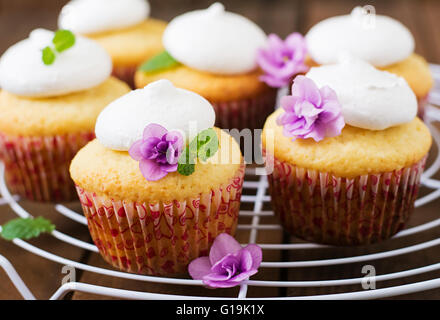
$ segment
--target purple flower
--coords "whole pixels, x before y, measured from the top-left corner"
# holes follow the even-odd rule
[[[258,245],[250,244],[244,248],[231,236],[224,232],[216,237],[210,251],[209,257],[203,257],[195,259],[189,264],[188,269],[189,273],[193,279],[202,280],[205,285],[215,288],[227,288],[236,286],[257,272],[262,260],[262,250]]]
[[[139,140],[133,143],[129,150],[129,154],[134,160],[139,161],[139,167],[144,177],[149,181],[156,181],[166,176],[168,173],[177,171],[178,165],[178,160],[183,148],[183,136],[177,131],[172,131],[168,132],[167,129],[157,124],[149,124],[144,130],[142,139]]]
[[[316,141],[320,141],[326,137],[332,137],[340,135],[342,129],[345,125],[344,119],[341,112],[341,106],[334,90],[327,86],[323,86],[320,90],[312,80],[304,76],[297,76],[294,81],[292,88],[292,95],[281,98],[281,107],[286,111],[277,118],[277,124],[284,127],[283,134],[288,137],[305,139],[312,138]]]
[[[289,84],[295,74],[306,72],[308,69],[304,62],[307,54],[306,42],[303,36],[299,33],[292,33],[284,41],[274,34],[269,35],[268,40],[268,48],[259,50],[257,57],[257,62],[265,74],[259,78],[271,87],[279,88]]]

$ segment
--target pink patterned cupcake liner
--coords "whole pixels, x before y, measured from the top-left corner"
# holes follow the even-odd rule
[[[134,81],[135,75],[137,68],[137,66],[114,66],[113,68],[112,75],[117,78],[126,83],[133,89],[135,88],[135,84]]]
[[[90,141],[94,139],[94,133],[80,133],[50,136],[33,137],[11,136],[0,133],[0,159],[5,163],[5,174],[6,182],[11,192],[34,201],[48,202],[69,201],[77,199],[74,184],[70,177],[69,170],[70,162],[78,151]]]
[[[147,202],[141,203],[111,199],[85,190],[77,185],[77,190],[93,241],[106,261],[115,267],[124,271],[135,273],[151,275],[164,275],[183,274],[187,272],[187,265],[194,259],[200,256],[206,255],[214,239],[221,233],[235,234],[239,211],[244,175],[244,164],[227,185],[182,201]]]
[[[308,241],[336,245],[361,245],[373,243],[389,238],[404,228],[405,224],[413,210],[419,187],[420,180],[426,161],[426,157],[414,165],[395,171],[378,174],[367,174],[352,179],[337,177],[332,174],[301,168],[274,158],[274,172],[268,176],[273,209],[283,225],[291,234]]]
[[[270,89],[259,95],[253,98],[241,100],[222,102],[211,102],[216,112],[216,126],[223,129],[233,129],[235,128],[241,130],[247,128],[251,129],[251,130],[263,128],[266,119],[274,110],[276,102],[277,90],[273,89]]]

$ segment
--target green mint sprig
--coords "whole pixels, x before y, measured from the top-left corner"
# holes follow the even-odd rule
[[[76,40],[75,35],[71,31],[67,30],[57,30],[52,41],[53,46],[46,46],[42,51],[42,60],[45,65],[49,65],[53,64],[56,58],[57,53],[60,53],[70,48],[75,44]]]
[[[23,239],[29,239],[37,237],[42,233],[49,233],[53,231],[55,227],[50,221],[42,217],[36,218],[18,218],[11,220],[2,226],[0,236],[6,240],[12,240],[16,238]]]
[[[173,58],[167,51],[162,51],[162,52],[153,57],[142,64],[138,69],[140,71],[148,73],[156,72],[162,70],[171,68],[180,65],[180,63]]]
[[[198,134],[190,143],[184,150],[179,158],[178,163],[178,167],[177,172],[183,175],[188,176],[194,173],[195,169],[195,165],[196,159],[200,159],[201,161],[205,161],[211,157],[214,156],[218,149],[219,143],[217,135],[214,129],[210,128],[203,131]]]

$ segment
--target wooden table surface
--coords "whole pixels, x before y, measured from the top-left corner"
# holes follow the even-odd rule
[[[265,0],[243,1],[223,0],[228,10],[245,15],[260,25],[268,33],[276,33],[284,37],[295,30],[304,33],[314,24],[327,17],[350,12],[354,6],[367,4],[363,2],[347,0],[329,1],[322,0],[300,1],[279,0],[273,1]],[[368,1],[376,7],[376,12],[394,17],[406,24],[412,32],[416,40],[416,51],[427,58],[431,62],[440,63],[440,36],[434,32],[440,32],[440,1],[392,0],[394,1]],[[58,11],[66,1],[50,0],[0,0],[0,53],[14,43],[26,37],[31,30],[37,27],[55,29]],[[47,299],[58,289],[64,276],[61,265],[44,259],[27,252],[8,242],[0,240],[0,253],[10,260],[36,297],[40,299]],[[266,261],[292,261],[333,258],[364,254],[398,248],[438,238],[440,234],[440,227],[425,232],[367,247],[285,251],[281,252],[277,251],[265,250],[264,255]],[[217,295],[236,296],[238,292],[237,288],[221,290],[208,290],[204,288],[160,285],[114,278],[77,270],[76,277],[78,281],[117,288],[162,293],[193,295]],[[361,269],[365,262],[331,267],[283,269],[263,269],[252,279],[279,280],[318,280],[362,277]],[[376,268],[377,274],[389,273],[423,266],[440,262],[437,246],[430,249],[397,257],[367,262]],[[82,250],[45,235],[29,242],[56,254],[77,261],[100,267],[109,268],[99,255]],[[58,230],[85,241],[91,241],[86,228],[56,213],[52,205],[43,205],[21,201],[22,205],[35,215],[41,215],[50,218],[57,226]],[[250,287],[248,293],[250,297],[262,296],[309,295],[355,291],[361,290],[360,285],[320,288],[297,288],[287,289]],[[212,1],[150,0],[153,17],[169,20],[177,15],[190,10],[207,7]],[[440,199],[418,209],[408,225],[410,227],[438,218],[440,214]],[[258,233],[258,243],[301,242],[276,230],[263,230]],[[20,295],[10,282],[4,271],[0,268],[0,299],[21,299]],[[392,286],[440,277],[440,270],[417,276],[378,283],[376,287]],[[400,298],[427,299],[440,299],[440,288],[420,293],[403,296]],[[0,224],[16,216],[8,206],[0,206]],[[99,299],[104,297],[80,293],[72,293],[65,298],[70,299]],[[240,242],[248,242],[249,233],[241,230],[237,237]],[[276,223],[275,218],[264,218],[263,223]],[[76,202],[68,205],[79,212],[80,208]],[[250,204],[244,204],[243,209],[252,210]],[[250,223],[249,219],[241,218],[240,223]]]

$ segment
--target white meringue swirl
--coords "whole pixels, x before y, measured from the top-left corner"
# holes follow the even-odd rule
[[[346,58],[341,63],[312,68],[305,76],[311,79],[320,87],[327,85],[335,91],[342,107],[342,112],[345,122],[349,125],[365,129],[374,130],[381,130],[412,121],[416,117],[417,111],[417,99],[407,83],[404,79],[388,72],[379,70],[364,61]]]
[[[94,33],[114,30],[135,25],[145,20],[149,17],[150,11],[149,3],[145,0],[73,0],[64,6],[60,14],[58,22],[60,28],[68,29],[81,34],[90,34]]]
[[[57,55],[53,65],[44,65],[42,58],[42,49],[52,44],[54,32],[42,29],[33,30],[28,38],[19,42],[8,49],[0,59],[0,86],[4,90],[13,94],[30,97],[47,97],[63,95],[92,88],[102,83],[110,76],[112,68],[111,58],[105,50],[95,42],[77,35],[76,41],[73,47]]]
[[[150,124],[158,124],[169,130],[179,130],[187,140],[191,140],[200,132],[214,126],[215,120],[215,113],[211,104],[205,99],[199,95],[190,91],[174,87],[169,80],[159,80],[148,85],[144,88],[133,91],[114,101],[102,111],[97,120],[95,131],[97,139],[107,148],[120,151],[128,151],[132,144],[141,138],[144,128]]]
[[[325,64],[336,63],[340,53],[347,53],[366,61],[375,66],[381,67],[393,64],[403,60],[413,53],[415,45],[414,38],[408,29],[400,22],[390,17],[381,15],[366,15],[362,8],[356,6],[350,15],[337,16],[326,19],[313,26],[307,34],[306,38],[309,54],[314,61],[320,64]]]
[[[266,35],[255,23],[240,15],[226,11],[221,3],[215,3],[205,10],[198,10],[186,13],[173,19],[166,29],[163,38],[164,47],[175,59],[183,64],[195,69],[217,74],[241,74],[249,72],[257,68],[256,58],[258,49],[266,45]]]

